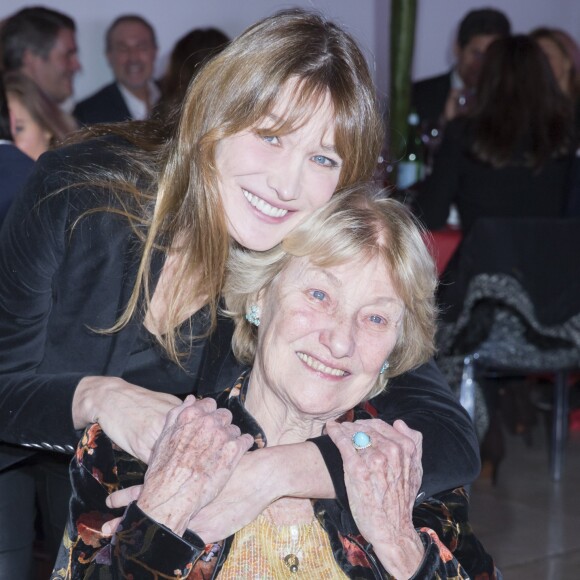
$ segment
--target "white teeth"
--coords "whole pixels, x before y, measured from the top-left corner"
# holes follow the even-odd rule
[[[335,376],[345,376],[347,372],[339,369],[328,367],[320,362],[305,354],[300,352],[297,353],[298,358],[310,367],[317,371],[318,371]]]
[[[279,218],[285,216],[288,212],[288,210],[273,207],[262,199],[246,191],[247,190],[242,190],[245,197],[249,202],[252,206],[265,215],[272,217]]]

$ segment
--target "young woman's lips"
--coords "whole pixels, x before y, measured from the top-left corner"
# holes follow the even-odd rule
[[[289,212],[289,210],[275,207],[271,205],[263,199],[256,196],[245,190],[242,190],[245,197],[252,207],[265,216],[269,218],[279,219],[285,217]]]
[[[302,352],[297,352],[298,358],[307,366],[318,372],[319,372],[335,377],[343,377],[349,374],[348,372],[342,369],[327,366],[320,361]]]

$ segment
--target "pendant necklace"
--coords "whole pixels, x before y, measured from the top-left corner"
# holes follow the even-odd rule
[[[296,544],[300,538],[299,530],[301,526],[295,525],[283,526],[288,528],[292,542],[292,548],[282,559],[282,561],[288,570],[293,574],[299,573],[300,560],[298,556],[305,545],[312,535],[316,524],[316,516],[313,516],[312,522],[302,527],[307,528],[299,545]],[[264,512],[268,517],[270,521],[275,528],[278,528],[268,506]]]

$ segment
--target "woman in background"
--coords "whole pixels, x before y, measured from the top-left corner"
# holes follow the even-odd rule
[[[183,101],[189,84],[205,62],[225,48],[230,40],[228,36],[217,28],[197,28],[190,31],[176,42],[171,54],[167,70],[160,82],[161,90],[161,98],[155,109],[158,115],[167,116],[175,107],[179,107]]]
[[[73,120],[59,109],[57,105],[50,101],[42,92],[34,82],[24,75],[16,72],[9,72],[4,75],[5,86],[10,114],[11,129],[16,146],[23,152],[34,160],[47,150],[61,141],[68,135],[78,128]]]
[[[538,43],[546,55],[548,59],[554,75],[563,93],[569,97],[573,103],[575,115],[575,124],[577,128],[578,135],[580,135],[580,48],[574,39],[564,30],[553,28],[541,27],[532,31],[531,35]]]
[[[449,124],[440,149],[436,155],[432,174],[419,187],[414,209],[429,229],[436,230],[445,226],[451,204],[457,205],[463,231],[467,233],[478,217],[509,217],[562,216],[567,202],[574,146],[572,105],[559,88],[546,57],[536,42],[524,34],[496,40],[487,50],[477,89],[477,102],[472,113]]]

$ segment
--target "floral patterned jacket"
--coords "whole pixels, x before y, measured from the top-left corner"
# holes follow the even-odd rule
[[[217,544],[205,545],[197,535],[189,530],[181,537],[148,517],[134,502],[127,507],[121,524],[112,538],[103,536],[99,531],[105,522],[123,514],[123,510],[108,508],[105,503],[107,496],[116,490],[142,483],[147,466],[115,445],[104,433],[97,423],[86,428],[71,464],[72,495],[68,522],[51,580],[131,578],[139,580],[164,578],[198,580],[216,578],[232,544],[233,536]],[[464,579],[469,577],[484,580],[495,578],[493,562],[473,534],[467,520],[468,499],[464,490],[460,488],[421,503],[414,511],[414,522],[425,548],[423,560],[413,579]],[[360,579],[391,578],[374,555],[372,548],[359,533],[347,507],[334,500],[315,500],[313,506],[317,517],[328,535],[335,559],[348,577]],[[248,374],[244,373],[234,386],[218,397],[218,406],[230,408],[236,425],[255,436],[255,449],[266,445],[265,434],[243,406]],[[351,411],[345,419],[370,418],[368,406]]]

